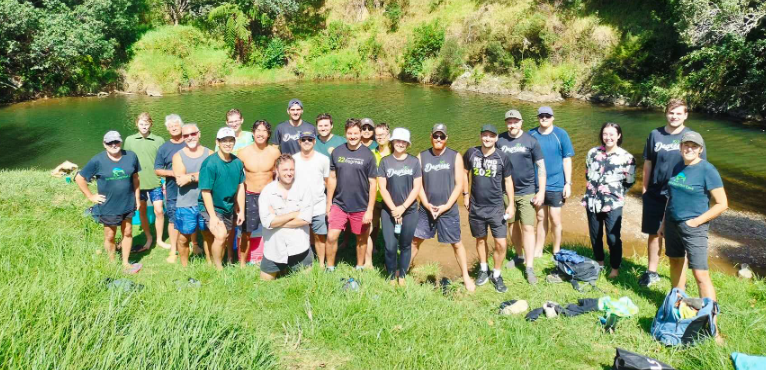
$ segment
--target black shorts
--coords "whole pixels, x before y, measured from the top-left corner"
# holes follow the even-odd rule
[[[543,205],[552,207],[557,208],[562,207],[565,203],[565,199],[562,191],[546,191],[544,200]]]
[[[642,195],[643,204],[642,221],[642,232],[648,234],[653,235],[657,234],[663,219],[665,211],[667,200],[666,196],[652,191],[648,191]]]
[[[288,257],[288,263],[277,263],[272,261],[265,257],[262,260],[260,266],[261,271],[270,274],[278,273],[289,269],[291,272],[313,265],[313,254],[310,247],[308,250],[302,253]]]
[[[492,206],[478,207],[471,205],[470,208],[468,218],[470,228],[472,236],[476,238],[482,238],[487,236],[487,227],[489,227],[494,238],[507,238],[507,224],[504,218],[505,210],[502,205],[498,206]]]
[[[692,270],[708,270],[708,236],[709,224],[707,223],[694,228],[686,224],[686,221],[674,221],[666,220],[665,225],[665,234],[666,256],[674,258],[680,258],[687,257],[689,266]]]
[[[419,207],[419,211],[418,222],[415,231],[414,237],[423,240],[430,239],[437,235],[439,243],[444,243],[453,244],[461,241],[460,217],[456,205],[451,209],[442,214],[434,221],[430,212],[426,211],[423,207]]]
[[[231,231],[233,228],[233,224],[234,214],[228,215],[228,216],[218,212],[216,212],[216,216],[223,222],[225,226],[227,231]],[[207,231],[211,229],[210,221],[210,217],[209,213],[205,210],[200,210],[200,214],[204,220]]]
[[[124,214],[118,215],[98,215],[96,221],[106,226],[120,226],[125,221],[132,222],[132,218],[134,217],[135,210]]]
[[[243,232],[247,233],[251,233],[259,228],[261,224],[259,213],[258,201],[259,199],[260,193],[254,193],[246,192],[245,209],[245,220],[243,226]]]

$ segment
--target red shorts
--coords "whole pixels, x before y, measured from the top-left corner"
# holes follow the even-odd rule
[[[334,229],[345,230],[347,223],[350,224],[351,232],[354,234],[359,235],[367,231],[370,225],[368,224],[363,224],[363,218],[365,211],[349,213],[344,212],[341,208],[333,204],[331,208],[328,221],[329,221],[329,229]]]

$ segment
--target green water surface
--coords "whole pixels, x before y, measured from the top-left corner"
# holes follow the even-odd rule
[[[144,96],[112,96],[104,98],[69,98],[42,100],[0,107],[0,168],[29,168],[50,169],[67,159],[82,166],[95,154],[103,149],[101,142],[104,132],[117,129],[124,137],[135,132],[134,121],[139,112],[148,111],[155,120],[154,133],[168,137],[163,124],[165,115],[178,112],[185,121],[200,124],[203,145],[213,148],[215,131],[224,125],[226,111],[232,108],[241,109],[245,119],[244,129],[249,129],[255,119],[266,119],[274,125],[286,119],[286,103],[295,96],[304,102],[305,110],[304,118],[311,122],[320,113],[331,113],[335,119],[335,134],[342,134],[343,123],[347,117],[370,117],[376,122],[387,122],[393,127],[402,126],[411,129],[413,141],[412,154],[429,146],[430,127],[436,122],[446,123],[450,134],[449,146],[461,151],[479,144],[479,126],[492,122],[504,131],[503,113],[510,108],[519,109],[525,118],[524,127],[527,131],[537,125],[535,117],[538,104],[517,101],[507,96],[488,95],[389,81],[369,81],[365,82],[308,82],[239,87],[220,87],[200,89],[185,93],[155,98]],[[688,126],[702,134],[708,147],[708,158],[720,171],[733,208],[762,212],[766,203],[766,133],[760,128],[748,127],[735,122],[693,113],[687,122]],[[576,150],[574,175],[575,191],[581,193],[584,183],[584,156],[588,149],[599,144],[598,132],[601,124],[607,121],[617,122],[623,127],[624,147],[640,160],[645,140],[652,129],[665,124],[663,113],[657,111],[595,106],[577,100],[552,105],[556,115],[555,123],[569,132]],[[632,190],[640,192],[640,182]]]

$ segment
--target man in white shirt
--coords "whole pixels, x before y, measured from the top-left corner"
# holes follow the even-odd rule
[[[270,183],[262,190],[259,200],[259,214],[263,228],[264,248],[264,257],[261,263],[261,280],[274,280],[281,271],[297,269],[310,266],[313,262],[313,256],[309,243],[309,226],[312,220],[312,214],[314,202],[310,188],[301,182],[294,182],[295,169],[295,160],[288,154],[283,154],[276,160],[277,180]]]
[[[299,138],[300,152],[294,154],[293,158],[295,161],[295,175],[296,181],[310,188],[314,202],[312,211],[311,232],[315,249],[320,266],[324,269],[325,263],[325,248],[327,232],[326,213],[326,196],[325,192],[327,180],[329,176],[330,161],[328,157],[320,154],[315,151],[316,135],[311,131],[302,131]]]

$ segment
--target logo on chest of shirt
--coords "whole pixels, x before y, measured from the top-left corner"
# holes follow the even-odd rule
[[[287,133],[286,132],[283,136],[283,141],[294,141],[299,139],[300,133],[296,133],[293,135],[291,135]]]
[[[474,176],[487,177],[495,177],[497,171],[498,163],[498,159],[487,159],[484,157],[474,157],[472,160],[473,174]]]
[[[365,159],[357,158],[338,157],[338,163],[344,163],[354,165],[364,165],[364,160]]]
[[[686,175],[682,172],[679,173],[679,174],[673,177],[669,180],[668,185],[671,186],[678,188],[681,188],[689,190],[693,190],[693,187],[686,184],[687,179]]]
[[[450,167],[450,163],[448,163],[442,160],[440,163],[436,164],[427,163],[424,167],[423,171],[426,172],[445,170],[449,170],[451,166]]]
[[[679,151],[680,147],[680,140],[673,140],[671,143],[665,144],[658,142],[655,145],[654,150],[655,152],[666,151]]]
[[[388,169],[386,174],[388,175],[386,177],[400,176],[411,175],[413,174],[413,169],[407,166],[403,167],[395,170],[396,169]]]
[[[525,147],[519,143],[518,143],[513,146],[502,146],[501,149],[503,152],[512,154],[519,153],[526,153],[529,149]]]
[[[112,171],[112,176],[106,178],[107,181],[120,180],[128,178],[128,176],[124,170],[118,167],[114,167]]]

